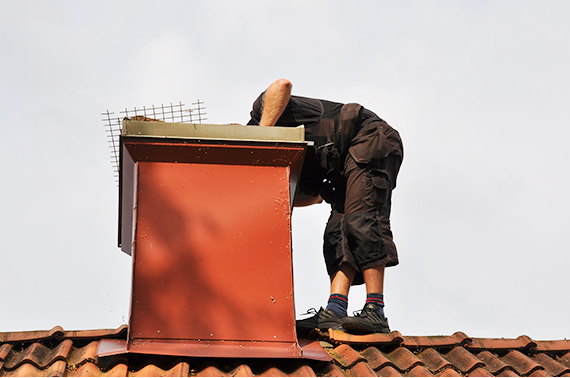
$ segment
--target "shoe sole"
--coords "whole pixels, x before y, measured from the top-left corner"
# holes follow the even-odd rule
[[[362,328],[355,325],[347,324],[343,324],[342,327],[345,330],[350,333],[357,334],[373,334],[375,333],[388,334],[391,332],[389,328],[384,328],[372,330]]]

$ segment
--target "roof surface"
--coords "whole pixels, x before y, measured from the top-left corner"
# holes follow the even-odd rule
[[[113,330],[65,331],[59,326],[47,331],[0,333],[0,376],[270,376],[538,376],[570,376],[570,340],[536,341],[526,336],[510,339],[471,338],[459,331],[449,336],[402,336],[397,330],[387,335],[380,334],[357,336],[335,331],[312,335],[320,340],[321,346],[333,357],[329,363],[310,360],[198,358],[140,355],[135,354],[98,358],[96,352],[99,341],[103,339],[126,339],[127,327],[123,326]]]

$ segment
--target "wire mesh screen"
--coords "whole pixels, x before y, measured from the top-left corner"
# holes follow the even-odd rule
[[[107,133],[108,142],[111,149],[111,162],[113,167],[115,180],[118,184],[119,176],[119,137],[121,133],[123,120],[128,119],[146,121],[157,121],[194,124],[201,123],[206,120],[206,108],[203,101],[198,100],[189,107],[181,102],[174,104],[164,105],[138,108],[126,109],[117,113],[107,111],[102,113],[104,125]]]

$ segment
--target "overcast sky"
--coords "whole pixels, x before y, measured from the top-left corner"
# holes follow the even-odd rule
[[[274,80],[283,76],[293,82],[293,93],[343,102],[358,102],[377,113],[401,133],[406,154],[393,198],[392,225],[401,265],[386,270],[385,308],[391,327],[405,335],[448,335],[460,330],[472,337],[513,338],[525,334],[537,340],[570,338],[569,304],[570,151],[570,1],[114,1],[0,1],[0,108],[2,131],[0,138],[0,288],[0,332],[50,329],[58,324],[67,330],[115,328],[128,321],[132,259],[116,246],[118,193],[101,112],[166,103],[205,101],[209,123],[247,123],[252,101]],[[321,251],[323,231],[329,209],[325,204],[293,211],[293,235],[296,315],[327,304],[328,282]],[[362,285],[350,293],[349,312],[362,308],[365,297]]]

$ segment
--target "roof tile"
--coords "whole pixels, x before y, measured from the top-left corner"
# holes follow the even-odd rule
[[[531,358],[540,365],[544,367],[549,374],[553,376],[560,376],[564,374],[570,374],[570,367],[565,366],[560,363],[549,356],[545,353],[539,353]]]
[[[303,365],[293,372],[289,374],[288,375],[288,376],[297,377],[316,377],[316,375],[313,369],[307,365]]]
[[[366,359],[368,363],[371,367],[375,371],[387,365],[391,365],[395,367],[392,361],[389,359],[381,352],[375,347],[370,347],[361,352],[361,355]]]
[[[509,365],[508,365],[491,352],[487,351],[483,351],[476,355],[478,359],[479,359],[484,363],[487,370],[494,375],[496,375],[506,369],[510,369]]]
[[[236,367],[236,368],[231,371],[231,376],[234,377],[251,377],[254,375],[250,367],[246,365],[243,364]]]
[[[546,377],[551,376],[547,374],[545,370],[538,369],[536,370],[535,370],[528,376],[533,377]]]
[[[98,343],[97,341],[93,341],[84,347],[80,348],[72,348],[67,360],[68,360],[68,365],[73,366],[79,366],[88,362],[96,362],[96,354]]]
[[[20,342],[33,341],[31,342],[45,340],[63,336],[64,332],[62,326],[57,326],[48,331],[36,331],[14,332],[0,333],[0,343],[10,343],[15,341]]]
[[[487,350],[491,349],[496,350],[510,350],[514,349],[519,350],[525,350],[536,347],[537,343],[526,335],[522,335],[515,339],[481,338],[474,338],[470,341],[465,344],[466,348],[473,350]]]
[[[500,373],[495,376],[499,377],[517,377],[521,376],[519,375],[513,370],[509,368],[504,370]]]
[[[0,371],[3,367],[5,358],[7,357],[10,352],[12,348],[13,347],[9,344],[2,344],[4,345],[0,345]]]
[[[377,376],[376,372],[365,362],[361,361],[359,362],[349,369],[350,371],[350,375],[356,377],[373,377]]]
[[[479,367],[484,367],[485,365],[483,362],[463,348],[458,346],[454,348],[448,353],[445,356],[448,360],[452,362],[455,367],[459,369],[462,373],[466,374]]]
[[[436,374],[445,369],[453,368],[453,364],[452,364],[440,354],[432,348],[428,348],[423,351],[416,356],[423,361],[428,369],[434,374]]]
[[[189,376],[189,367],[188,363],[181,362],[177,364],[177,365],[170,369],[166,370],[152,364],[147,365],[137,371],[129,373],[128,376],[135,377],[166,377]]]
[[[88,362],[77,368],[70,369],[68,365],[67,376],[72,377],[126,377],[128,373],[128,369],[127,365],[123,364],[117,364],[114,368],[107,371],[102,371],[94,362]]]
[[[10,371],[4,370],[2,372],[4,377],[22,377],[26,376],[43,377],[61,377],[65,375],[66,369],[66,361],[57,361],[52,364],[44,368],[39,368],[30,363],[24,363],[20,365],[14,370]]]
[[[275,367],[271,367],[260,375],[260,376],[267,377],[287,377],[287,374],[279,369]],[[230,375],[226,375],[224,376],[228,376]]]
[[[366,335],[359,335],[351,334],[341,331],[330,329],[328,336],[332,342],[337,344],[344,343],[356,344],[379,345],[401,345],[404,339],[401,334],[401,333],[397,331],[393,331],[389,334],[384,334],[378,333]]]
[[[539,352],[544,351],[549,351],[553,352],[564,351],[570,350],[570,339],[564,340],[542,341],[536,341],[537,346],[533,350]]]
[[[459,372],[452,368],[446,368],[444,369],[435,376],[442,377],[457,377],[462,375]]]
[[[327,364],[323,370],[319,372],[319,373],[326,377],[344,377],[346,376],[342,370],[336,365],[336,364],[332,363],[331,364]]]
[[[435,347],[452,347],[458,345],[463,345],[471,342],[471,338],[462,332],[456,332],[450,336],[407,336],[403,338],[403,345],[410,347],[424,347],[428,346]]]
[[[377,373],[378,376],[387,377],[402,377],[402,374],[395,368],[391,365],[388,365],[378,370]]]
[[[410,377],[430,377],[434,375],[429,371],[422,365],[416,365],[405,374],[405,376]]]
[[[559,362],[565,366],[568,367],[570,367],[570,352],[567,353],[559,357],[557,360]]]
[[[502,360],[514,368],[516,372],[520,375],[530,375],[536,370],[540,369],[544,370],[544,368],[531,359],[520,352],[516,350],[511,351],[501,358]]]
[[[39,368],[43,369],[55,362],[57,360],[61,360],[66,361],[67,357],[72,345],[72,340],[65,340],[52,350],[38,342],[34,343],[30,346],[19,353],[13,349],[11,351],[5,359],[4,364],[4,368],[8,370],[12,370],[25,363],[30,363]]]
[[[400,371],[404,372],[410,370],[414,367],[419,365],[423,366],[425,364],[421,360],[416,357],[412,352],[407,349],[403,347],[399,347],[392,352],[386,355],[394,364]]]
[[[342,344],[334,349],[333,357],[341,366],[345,368],[349,368],[361,361],[366,361],[366,359],[359,353],[346,344]]]
[[[232,375],[225,373],[214,366],[208,366],[208,367],[196,373],[195,375],[199,377],[228,377]]]
[[[493,376],[490,372],[485,369],[481,367],[478,367],[476,368],[467,374],[467,376],[472,377],[491,377]]]

